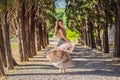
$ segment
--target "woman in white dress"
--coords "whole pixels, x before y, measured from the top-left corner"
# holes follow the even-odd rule
[[[47,52],[47,56],[46,56],[49,61],[56,67],[59,68],[59,72],[61,73],[65,73],[65,69],[70,67],[74,67],[74,64],[71,58],[69,53],[72,52],[73,48],[74,49],[75,44],[66,38],[66,32],[63,25],[63,21],[61,19],[57,21],[56,24],[55,29],[55,33],[54,31],[55,36],[59,37],[60,39],[57,45],[58,46],[53,49]]]

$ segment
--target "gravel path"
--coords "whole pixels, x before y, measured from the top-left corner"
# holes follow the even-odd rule
[[[56,42],[51,42],[51,45],[45,50],[41,50],[44,51],[39,53],[33,58],[31,58],[29,62],[25,62],[15,67],[15,69],[11,71],[6,73],[6,78],[3,80],[120,80],[120,66],[113,66],[116,64],[116,65],[119,64],[115,61],[113,61],[113,59],[110,54],[105,55],[102,53],[80,45],[77,45],[73,53],[71,53],[71,55],[75,63],[75,68],[67,69],[67,73],[63,74],[59,74],[58,71],[58,69],[54,67],[51,63],[46,60],[44,52],[45,51],[52,48],[55,43],[56,45]],[[114,62],[114,65],[113,64]]]

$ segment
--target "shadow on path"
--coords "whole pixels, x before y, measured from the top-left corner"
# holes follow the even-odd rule
[[[46,54],[39,54],[33,57],[28,64],[22,64],[17,66],[16,68],[17,72],[15,73],[10,74],[6,74],[6,76],[11,76],[9,77],[15,76],[13,77],[17,76],[21,77],[19,76],[37,75],[87,75],[104,76],[109,76],[120,77],[120,73],[119,68],[111,65],[111,62],[113,62],[108,60],[111,58],[111,57],[103,55],[103,53],[99,52],[96,51],[89,48],[86,48],[80,45],[77,45],[75,49],[74,48],[74,52],[70,54],[73,59],[73,60],[75,64],[75,68],[70,68],[68,71],[67,69],[67,73],[63,74],[55,73],[57,69],[58,68],[56,68],[47,61],[49,60],[46,60],[45,55]],[[47,51],[48,50],[52,48],[54,47],[48,47]],[[29,73],[26,72],[28,71]],[[34,72],[37,71],[39,72]],[[45,49],[44,51],[46,51]],[[50,71],[51,70],[53,71]]]

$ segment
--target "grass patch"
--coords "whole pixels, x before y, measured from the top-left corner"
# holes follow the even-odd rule
[[[18,43],[16,42],[11,42],[11,47],[13,50],[17,50],[18,48]]]
[[[53,33],[51,32],[49,32],[48,37],[53,37]]]

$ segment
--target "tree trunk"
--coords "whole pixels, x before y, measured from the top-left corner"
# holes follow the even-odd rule
[[[106,21],[105,25],[103,27],[103,41],[104,53],[109,53],[109,46],[108,33],[108,11],[106,9],[105,12]]]
[[[26,44],[25,42],[26,46],[25,44],[26,48],[25,51],[26,49],[26,56],[27,58],[32,57],[33,57],[32,53],[31,53],[30,40],[31,35],[29,34],[31,33],[30,30],[29,19],[29,15],[28,11],[26,11],[27,13],[26,14],[28,15],[25,15],[25,32],[24,33],[26,34],[25,39]],[[27,10],[27,9],[26,8],[26,10]]]
[[[37,10],[35,7],[35,5],[33,5],[31,11],[31,22],[30,20],[31,24],[29,27],[31,27],[30,32],[30,41],[31,53],[32,55],[36,55],[36,51],[35,42],[35,14]]]
[[[37,51],[40,51],[41,49],[41,41],[39,33],[40,32],[39,29],[39,23],[36,23],[36,29],[35,27],[36,33],[36,41],[37,47]]]
[[[23,62],[23,55],[22,42],[22,36],[21,31],[22,33],[21,26],[20,24],[18,27],[18,44],[20,56],[20,61]],[[20,23],[19,19],[18,18],[17,21],[19,25]]]
[[[104,53],[109,53],[109,49],[108,36],[108,26],[106,26],[108,25],[104,26],[103,33],[103,43]]]
[[[2,25],[0,23],[0,77],[1,77],[5,75],[3,66],[6,67],[7,67],[6,55],[5,52],[4,39],[2,29]]]
[[[88,41],[87,43],[87,37],[88,39],[87,35],[87,31],[86,26],[83,27],[85,27],[83,31],[83,37],[84,45],[87,45]]]
[[[102,48],[100,36],[100,26],[98,24],[96,31],[96,43],[98,47],[99,50],[102,50]]]
[[[39,26],[39,34],[41,41],[41,45],[44,50],[45,47],[44,43],[43,34],[42,23],[40,21]]]
[[[44,26],[44,34],[45,38],[44,36],[45,46],[47,46],[47,35],[46,26]]]
[[[81,41],[80,41],[82,45],[85,45],[84,36],[85,38],[84,33],[84,31],[82,29],[80,33],[81,35]]]
[[[90,42],[89,33],[89,29],[87,24],[86,29],[86,45],[89,46],[90,46]]]
[[[87,32],[85,28],[83,31],[83,42],[84,40],[83,44],[86,45],[87,45],[87,33],[85,32]]]
[[[100,21],[100,17],[98,15],[98,20],[99,22],[97,22],[98,26],[97,24],[96,33],[96,45],[99,50],[102,50],[102,46],[100,36],[100,25],[99,25]],[[102,3],[101,5],[101,0],[98,0],[98,4],[97,2],[98,6],[97,4],[96,7],[97,14],[100,14],[101,11],[102,13],[101,8],[100,10]]]
[[[47,46],[49,43],[49,37],[47,32]]]
[[[3,65],[2,64],[1,55],[0,56],[0,77],[1,77],[5,75]],[[1,53],[1,51],[0,49],[0,55]]]
[[[29,59],[28,60],[29,56],[29,55],[27,51],[27,45],[28,47],[26,40],[27,35],[26,30],[27,25],[26,27],[26,22],[25,9],[25,2],[24,0],[22,6],[22,10],[21,23],[21,31],[22,39],[21,37],[22,42],[21,40],[22,45],[23,55],[23,61],[28,61]]]
[[[46,28],[46,24],[44,22],[43,29],[43,37],[44,35],[43,40],[44,46],[47,46],[47,39]]]
[[[0,44],[1,56],[1,60],[5,68],[6,66],[7,68],[7,64],[5,51],[5,47],[3,43],[4,43],[4,41],[2,29],[2,25],[0,23]]]
[[[91,48],[96,48],[95,43],[94,34],[93,29],[93,25],[91,21],[90,22],[88,26],[88,28],[89,32],[88,30],[89,34],[89,44]]]
[[[117,0],[116,4],[115,15],[115,52],[114,56],[116,57],[120,57],[120,1],[118,0]]]
[[[9,29],[9,25],[7,21],[7,13],[9,12],[5,11],[4,20],[3,33],[4,31],[4,43],[6,56],[7,64],[8,69],[13,69],[14,68],[13,63],[13,61],[11,49],[10,42]]]

